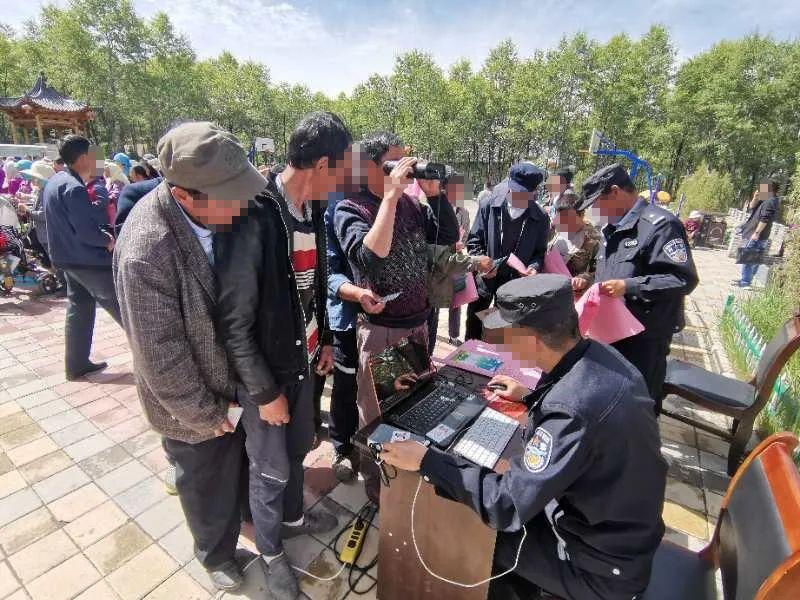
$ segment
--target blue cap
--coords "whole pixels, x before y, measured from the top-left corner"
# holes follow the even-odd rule
[[[127,177],[131,166],[131,162],[129,157],[124,153],[120,153],[114,154],[113,161],[119,164]]]
[[[545,177],[545,171],[530,163],[524,162],[513,165],[510,169],[508,182],[509,188],[512,192],[533,192],[541,184]]]

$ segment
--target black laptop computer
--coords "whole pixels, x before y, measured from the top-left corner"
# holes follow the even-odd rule
[[[426,347],[406,339],[371,358],[370,368],[383,420],[399,428],[427,438],[437,446],[445,448],[479,415],[486,405],[486,401],[472,390],[437,374],[430,362]]]

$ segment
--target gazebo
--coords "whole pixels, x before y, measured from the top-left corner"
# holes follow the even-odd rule
[[[64,96],[47,84],[45,73],[41,72],[31,91],[20,97],[0,98],[0,109],[10,120],[13,143],[20,143],[18,129],[22,129],[22,141],[27,144],[31,143],[30,131],[35,130],[38,135],[38,141],[42,144],[46,143],[45,132],[55,129],[57,134],[51,137],[61,137],[59,131],[70,130],[76,133],[86,134],[86,123],[95,118],[91,107]]]

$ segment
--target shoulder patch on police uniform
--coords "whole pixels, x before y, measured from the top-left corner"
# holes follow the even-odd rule
[[[637,246],[639,242],[638,243],[638,239],[629,239],[624,242],[624,247],[628,248]]]
[[[674,262],[679,263],[686,263],[688,260],[688,254],[685,242],[680,238],[675,238],[666,243],[663,248],[668,257]]]
[[[551,433],[541,427],[537,427],[532,437],[528,442],[525,448],[524,455],[524,462],[525,466],[530,472],[535,473],[541,472],[548,466],[552,452],[552,445],[553,439]]]

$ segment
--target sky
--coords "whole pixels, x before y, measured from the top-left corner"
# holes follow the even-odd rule
[[[757,31],[783,40],[797,39],[800,28],[800,12],[796,0],[582,0],[474,0],[466,2],[448,0],[132,0],[139,15],[148,17],[165,10],[178,31],[187,34],[199,57],[207,58],[229,49],[237,58],[257,60],[269,66],[273,80],[305,84],[313,91],[322,91],[330,95],[346,92],[373,73],[389,74],[396,55],[412,49],[427,50],[444,69],[463,57],[478,67],[492,48],[508,37],[516,43],[522,56],[529,56],[537,49],[554,48],[562,36],[584,31],[591,37],[603,41],[621,31],[638,38],[653,24],[666,25],[682,61],[722,40],[737,38]],[[64,6],[68,0],[31,0],[15,3],[15,12],[0,12],[0,21],[17,28],[38,13],[40,5],[53,3]]]

